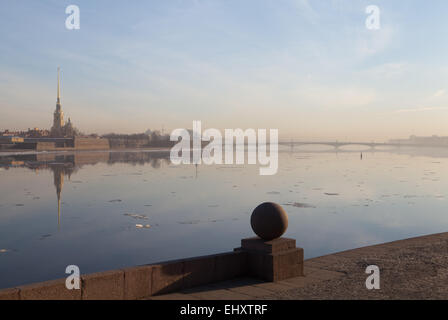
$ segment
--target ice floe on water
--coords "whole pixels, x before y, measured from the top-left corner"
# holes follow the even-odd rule
[[[285,203],[282,205],[288,206],[292,206],[298,208],[315,208],[315,206],[309,204],[297,202],[287,202],[289,203]]]
[[[146,225],[140,224],[136,224],[136,228],[147,228],[147,229],[151,227],[151,225],[147,224]]]
[[[179,224],[187,225],[191,225],[200,223],[200,220],[189,220],[187,221],[178,221]]]
[[[135,219],[142,219],[146,220],[149,218],[145,215],[136,214],[130,213],[124,213],[125,216],[127,216],[131,217]]]

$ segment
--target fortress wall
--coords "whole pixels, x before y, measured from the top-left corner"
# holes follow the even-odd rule
[[[91,138],[75,138],[74,141],[74,149],[77,150],[101,150],[110,149],[110,147],[108,139],[104,139],[100,138],[99,139]]]
[[[82,150],[109,150],[110,148],[108,139],[84,138],[74,138],[74,146],[57,146],[55,142],[38,142],[36,145],[36,150],[41,151],[53,151],[57,150],[59,151]]]
[[[36,150],[40,151],[47,150],[55,150],[56,148],[56,146],[54,142],[38,142],[36,145]]]

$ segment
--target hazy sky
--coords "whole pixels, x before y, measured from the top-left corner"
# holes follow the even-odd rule
[[[192,120],[201,120],[203,128],[278,128],[281,137],[301,139],[378,140],[415,135],[448,135],[448,18],[448,4],[446,0],[419,1],[341,0],[256,0],[80,1],[70,0],[23,1],[3,0],[0,6],[0,129],[50,128],[56,99],[56,69],[59,64],[62,70],[62,104],[66,117],[70,116],[75,125],[85,132],[142,132],[148,128],[169,130],[180,127],[192,127]],[[65,7],[75,3],[80,8],[81,30],[65,29]],[[378,5],[381,11],[381,30],[368,30],[365,25],[367,5]]]

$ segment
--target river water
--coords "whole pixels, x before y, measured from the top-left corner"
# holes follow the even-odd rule
[[[423,148],[419,149],[378,150],[309,150],[284,148],[279,154],[279,170],[275,176],[259,176],[259,165],[174,165],[170,163],[168,152],[154,151],[47,153],[13,155],[5,153],[0,155],[0,288],[65,277],[66,265],[79,265],[82,274],[173,259],[231,251],[240,244],[240,239],[254,235],[249,224],[251,211],[264,200],[280,203],[289,214],[289,227],[285,236],[297,239],[297,245],[304,248],[306,258],[318,256],[352,248],[448,230],[448,150]]]

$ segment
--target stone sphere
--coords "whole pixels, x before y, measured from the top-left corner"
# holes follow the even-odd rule
[[[288,217],[286,213],[283,208],[279,205],[275,203],[269,202],[265,202],[256,207],[253,212],[251,216],[251,226],[256,235],[262,239],[267,241],[272,240],[278,238],[282,236],[286,230],[288,226]]]

